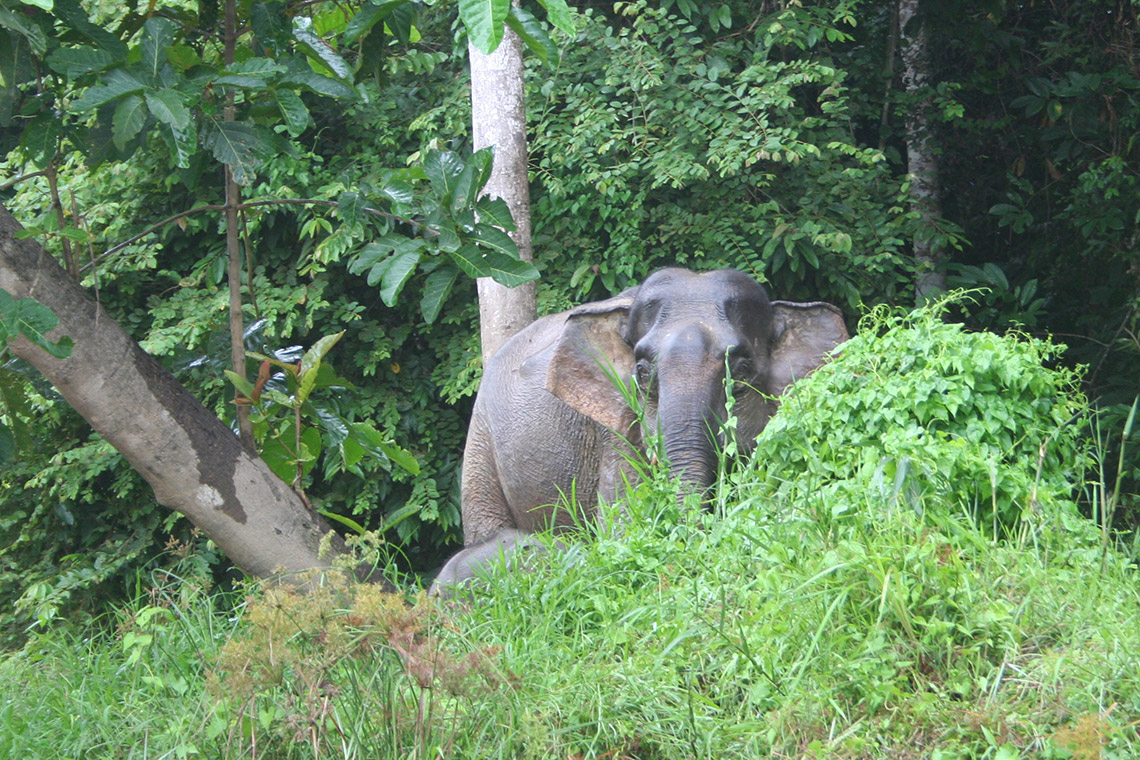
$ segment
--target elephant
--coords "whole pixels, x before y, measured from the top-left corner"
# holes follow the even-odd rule
[[[764,288],[750,276],[731,268],[697,274],[681,267],[656,271],[641,284],[612,297],[538,319],[506,342],[488,362],[473,408],[461,477],[461,507],[465,545],[475,544],[506,530],[530,533],[549,528],[562,529],[593,517],[599,499],[613,500],[630,472],[627,455],[642,450],[649,436],[660,436],[671,473],[692,489],[704,489],[715,480],[718,454],[715,434],[726,415],[726,365],[730,374],[739,448],[746,453],[777,408],[779,396],[789,384],[825,362],[829,352],[849,337],[841,312],[831,304],[770,301]],[[643,408],[641,424],[616,379],[635,390]],[[573,493],[577,508],[554,507]]]
[[[501,556],[513,570],[525,567],[527,558],[545,553],[546,546],[532,534],[513,529],[504,529],[476,543],[466,547],[451,557],[439,571],[429,591],[429,596],[447,598],[452,597],[458,589],[478,578],[480,569]],[[560,542],[554,542],[555,549],[565,548]]]

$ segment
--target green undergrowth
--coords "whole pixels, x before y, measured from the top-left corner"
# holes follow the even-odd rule
[[[936,308],[905,319],[881,315],[826,369],[798,385],[755,452],[722,476],[710,506],[677,502],[675,485],[653,473],[598,523],[524,573],[499,570],[455,602],[439,605],[420,594],[394,596],[324,577],[303,594],[284,587],[253,589],[240,601],[178,583],[137,602],[100,630],[46,632],[0,663],[0,756],[82,758],[929,758],[959,760],[1130,758],[1140,755],[1140,667],[1140,594],[1134,562],[1070,501],[1089,457],[1076,430],[1082,402],[1070,375],[1046,368],[1049,346],[1020,336],[975,335],[941,323]]]

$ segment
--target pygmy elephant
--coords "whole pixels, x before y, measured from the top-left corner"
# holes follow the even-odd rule
[[[776,409],[776,399],[788,385],[821,364],[829,351],[849,337],[841,313],[831,304],[770,301],[762,285],[737,270],[720,270],[699,274],[675,267],[655,272],[640,285],[611,298],[541,318],[510,339],[487,364],[473,410],[462,473],[461,496],[465,543],[470,545],[508,529],[526,532],[569,525],[581,517],[553,507],[563,495],[575,495],[586,517],[591,515],[600,496],[612,500],[621,484],[628,452],[639,449],[649,435],[660,435],[671,472],[696,489],[708,486],[716,476],[717,444],[714,434],[726,416],[726,365],[731,377],[739,446],[749,449]],[[636,388],[645,413],[641,425],[614,378]]]

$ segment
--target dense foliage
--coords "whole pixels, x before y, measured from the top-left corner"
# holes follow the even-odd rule
[[[859,334],[843,345],[838,358],[798,384],[776,419],[760,434],[754,464],[784,499],[814,503],[821,522],[839,519],[877,497],[880,509],[917,508],[930,501],[970,517],[999,537],[1015,532],[1023,518],[1042,510],[1053,512],[1071,500],[1075,487],[1090,469],[1085,433],[1088,411],[1074,371],[1045,368],[1064,348],[1025,336],[965,331],[961,325],[941,321],[950,301],[942,299],[906,316],[890,316],[882,307],[861,320]]]
[[[951,283],[989,289],[955,312],[969,327],[1058,333],[1069,348],[1053,360],[1087,367],[1083,388],[1099,407],[1103,476],[1113,483],[1121,461],[1120,518],[1134,510],[1140,464],[1122,432],[1137,386],[1138,251],[1136,4],[1112,0],[923,6],[933,68],[929,92],[905,93],[899,78],[895,2],[750,2],[639,1],[575,4],[573,33],[544,28],[544,11],[528,2],[512,21],[532,41],[527,84],[540,310],[551,311],[627,287],[659,265],[737,266],[768,284],[775,298],[827,299],[842,306],[852,322],[876,304],[913,304],[915,267],[908,248],[916,236],[934,236],[949,250]],[[243,220],[245,313],[250,351],[283,363],[344,332],[321,362],[334,370],[307,400],[305,455],[282,455],[283,406],[266,409],[259,440],[283,471],[294,470],[315,507],[385,533],[410,567],[429,568],[459,535],[457,478],[470,399],[479,377],[474,290],[451,249],[409,246],[387,235],[415,230],[365,207],[422,221],[460,212],[447,192],[470,164],[465,37],[452,5],[409,3],[239,3],[250,16],[235,65],[222,64],[215,1],[155,5],[0,0],[0,140],[3,177],[32,176],[0,186],[0,201],[84,279],[107,309],[209,406],[230,419],[223,226],[217,213],[196,213],[150,231],[162,219],[224,201],[218,159],[238,165],[246,203],[309,199],[318,204],[249,206]],[[202,561],[217,562],[206,542],[160,509],[136,474],[25,366],[9,362],[2,370],[5,427],[29,432],[0,476],[0,597],[9,631],[21,631],[35,616],[96,611],[174,536],[198,543]],[[917,100],[933,103],[932,142],[941,148],[943,221],[929,230],[909,208],[904,118]],[[985,452],[964,446],[937,467],[971,465],[978,492],[937,491],[980,513],[995,497]],[[910,417],[860,464],[878,473],[882,454],[915,462]],[[1019,447],[1008,455],[1034,459],[1032,431],[1019,429],[1022,407],[990,408]],[[1024,506],[1025,478],[997,488],[999,523]],[[414,455],[420,475],[390,464],[381,445]],[[1080,477],[1058,469],[1049,484],[1057,496]],[[933,392],[935,384],[894,378],[907,393]],[[226,123],[222,94],[235,93],[236,123]],[[1000,350],[1006,339],[979,335],[978,346]],[[880,477],[890,490],[899,472],[884,465]],[[958,369],[917,357],[931,373]],[[973,439],[949,426],[941,434],[959,442]],[[1048,445],[1075,446],[1069,429]],[[440,170],[434,184],[424,166],[430,156]],[[288,390],[287,373],[267,387]]]
[[[1010,338],[993,345],[995,363],[962,366],[942,383],[945,398],[966,398],[951,420],[927,419],[930,440],[913,454],[912,481],[894,501],[870,467],[845,492],[795,489],[795,473],[763,452],[717,485],[714,510],[677,504],[674,484],[656,470],[620,508],[627,522],[592,529],[528,573],[496,571],[462,601],[443,607],[329,579],[304,594],[285,588],[252,589],[244,601],[204,593],[199,573],[166,582],[114,616],[115,630],[79,641],[62,629],[37,635],[23,651],[0,662],[0,749],[15,757],[60,754],[119,758],[124,744],[174,756],[248,757],[255,752],[276,757],[573,757],[712,758],[815,757],[873,758],[936,757],[945,760],[1135,756],[1140,747],[1134,720],[1140,709],[1140,680],[1133,665],[1140,632],[1135,560],[1116,551],[1096,524],[1078,516],[1071,501],[1038,498],[1016,486],[1036,477],[1038,461],[1015,450],[991,463],[1011,508],[1024,514],[1018,529],[998,536],[961,507],[975,495],[961,479],[976,471],[950,430],[968,430],[979,451],[1007,451],[1007,428],[987,425],[989,410],[1005,408],[1047,439],[1072,441],[1066,413],[1083,402],[1068,370],[1045,369],[1041,344]],[[858,371],[874,360],[893,367],[914,359],[916,342],[931,360],[960,358],[979,338],[943,324],[929,311],[912,319],[886,320],[812,383],[799,384],[774,422],[781,438],[828,392],[867,421],[913,417],[916,399],[891,384],[862,383]],[[822,424],[813,429],[810,486],[826,473],[850,473],[849,429]],[[1053,394],[1046,405],[1027,404],[999,380],[999,365],[1016,365]],[[1078,463],[1079,452],[1061,444],[1042,481]]]

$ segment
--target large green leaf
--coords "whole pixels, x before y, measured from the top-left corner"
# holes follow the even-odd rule
[[[49,340],[46,334],[58,325],[58,319],[50,309],[31,298],[16,299],[6,291],[0,289],[0,344],[5,343],[11,335],[19,335],[57,358],[67,358],[70,354],[73,343],[70,338],[64,337],[56,341]]]
[[[450,151],[430,150],[423,160],[424,171],[433,189],[440,199],[441,203],[447,203],[451,198],[458,179],[466,167],[464,162],[457,153]]]
[[[136,137],[145,124],[148,111],[143,97],[136,95],[130,95],[119,101],[115,109],[112,122],[115,147],[123,151],[127,143]]]
[[[533,264],[497,251],[487,251],[484,259],[490,276],[497,282],[507,287],[514,287],[538,279],[540,274]]]
[[[467,29],[470,42],[479,51],[488,55],[495,50],[502,39],[504,26],[511,4],[510,0],[459,0],[459,15]]]
[[[369,2],[349,21],[342,36],[344,43],[349,44],[355,41],[370,30],[380,21],[385,18],[394,7],[406,3],[408,0],[389,0],[385,2]]]
[[[508,231],[516,231],[516,226],[507,203],[501,198],[492,198],[484,196],[477,201],[476,207],[480,221]]]
[[[417,245],[404,245],[393,255],[391,263],[386,269],[382,280],[380,296],[382,301],[389,307],[394,307],[399,293],[415,271],[422,254],[423,241],[419,240],[409,241]]]
[[[191,160],[198,149],[198,133],[194,124],[190,124],[186,129],[179,130],[166,126],[160,132],[174,154],[177,167],[184,169],[189,168]]]
[[[335,50],[314,31],[312,19],[302,16],[295,16],[293,20],[293,38],[304,51],[321,62],[337,77],[342,80],[351,81],[352,75],[351,68]]]
[[[490,175],[493,165],[494,153],[493,146],[489,146],[476,152],[466,161],[462,171],[455,178],[450,192],[451,198],[451,207],[453,211],[465,208],[472,204],[480,191],[486,183]]]
[[[62,131],[62,124],[53,112],[44,112],[31,121],[24,130],[20,138],[20,143],[29,158],[39,166],[45,166],[55,157],[58,150]]]
[[[32,54],[38,58],[43,56],[47,48],[47,39],[42,29],[27,17],[13,12],[4,7],[0,6],[0,27],[7,29],[22,36],[28,43]]]
[[[174,89],[163,89],[159,90],[146,90],[145,95],[146,103],[151,113],[161,122],[176,130],[184,130],[189,126],[191,119],[191,114],[182,101],[182,95]]]
[[[294,91],[283,88],[274,88],[273,93],[285,123],[286,129],[291,137],[297,137],[307,129],[311,122],[310,112],[299,95]]]
[[[337,201],[339,215],[344,222],[348,224],[353,224],[361,222],[366,204],[366,199],[363,194],[353,191],[347,191],[340,194]]]
[[[523,8],[512,6],[505,23],[518,35],[527,48],[533,52],[543,64],[549,64],[558,58],[558,49],[547,33],[542,24],[531,14]]]
[[[459,274],[459,270],[454,266],[446,265],[430,273],[426,280],[421,301],[421,312],[427,324],[433,324],[437,318]]]
[[[469,237],[477,241],[480,246],[489,248],[513,258],[518,259],[519,255],[517,246],[507,233],[486,223],[480,223],[469,233]]]
[[[357,93],[354,88],[339,80],[309,71],[291,70],[280,79],[278,85],[301,87],[325,96],[336,98],[357,99]]]
[[[55,16],[99,48],[111,54],[116,61],[126,59],[128,51],[127,46],[115,35],[90,21],[87,10],[82,7],[78,0],[55,0],[52,11]]]
[[[458,250],[448,253],[452,259],[464,273],[471,277],[484,277],[490,275],[490,268],[486,258],[485,252],[475,245],[471,244],[462,247]]]
[[[145,89],[145,84],[132,73],[120,68],[109,71],[104,77],[103,84],[90,87],[82,96],[71,103],[72,109],[80,112],[96,108],[126,95],[140,92]]]
[[[291,36],[291,24],[285,3],[275,0],[271,2],[256,2],[251,5],[250,10],[251,25],[259,45],[267,52],[275,56],[279,56],[288,53]]]
[[[114,59],[110,53],[105,50],[89,47],[81,47],[67,48],[61,47],[52,52],[47,59],[47,63],[52,70],[70,79],[75,79],[85,74],[105,69],[113,63]]]
[[[256,169],[271,150],[271,146],[252,125],[239,122],[222,122],[214,122],[213,128],[206,136],[205,147],[210,150],[216,159],[230,166],[235,181],[242,185],[251,184]]]
[[[569,6],[565,0],[539,0],[539,3],[546,9],[548,21],[555,27],[566,33],[571,34],[575,31],[575,27]]]
[[[168,19],[158,16],[153,16],[145,22],[141,44],[141,65],[146,76],[153,83],[157,83],[159,79],[159,73],[163,66],[167,64],[167,49],[173,42],[176,25]]]

